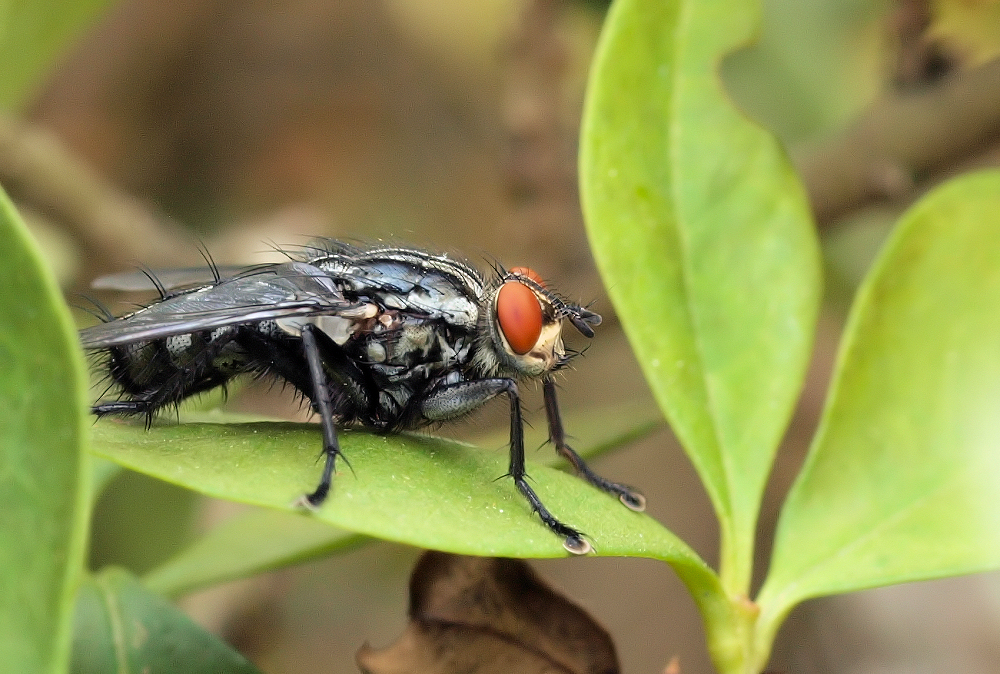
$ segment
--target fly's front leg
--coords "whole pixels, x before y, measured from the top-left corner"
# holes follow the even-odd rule
[[[526,480],[523,428],[520,401],[516,384],[512,379],[494,378],[454,383],[441,387],[432,393],[421,402],[420,411],[425,418],[432,421],[442,421],[468,413],[500,394],[507,394],[510,401],[510,460],[508,476],[514,479],[515,485],[549,529],[564,539],[563,544],[568,551],[575,554],[585,554],[591,550],[591,546],[583,537],[582,533],[562,523],[552,515]]]
[[[332,406],[320,352],[313,325],[305,325],[300,332],[304,351],[308,364],[310,380],[312,384],[313,394],[312,399],[320,416],[323,436],[323,452],[325,463],[320,482],[314,491],[300,499],[299,504],[311,509],[317,508],[325,501],[331,486],[336,457],[341,454],[334,424]]]
[[[565,435],[558,407],[555,384],[553,378],[547,377],[543,383],[545,407],[548,420],[550,441],[555,445],[557,453],[567,459],[573,466],[577,474],[601,490],[614,495],[618,497],[620,501],[630,509],[641,512],[645,509],[646,502],[644,496],[633,488],[628,486],[610,481],[592,471],[586,463],[565,441]]]

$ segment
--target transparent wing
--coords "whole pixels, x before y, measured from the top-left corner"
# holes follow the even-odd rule
[[[184,292],[117,319],[82,330],[79,335],[85,349],[98,349],[239,324],[252,323],[284,317],[323,314],[351,315],[365,310],[366,304],[347,300],[327,274],[316,267],[302,262],[291,262],[257,268],[221,282]]]

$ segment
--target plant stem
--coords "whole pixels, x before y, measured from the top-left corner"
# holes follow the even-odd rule
[[[733,597],[748,596],[752,572],[752,561],[754,541],[753,532],[753,522],[749,526],[737,520],[735,515],[731,513],[727,515],[720,513],[720,547],[719,574],[722,585],[727,596]]]
[[[757,630],[760,607],[744,593],[729,594],[725,591],[721,578],[703,566],[685,566],[674,563],[674,568],[680,578],[684,582],[699,608],[705,628],[707,644],[713,663],[720,674],[758,674],[766,664],[770,651],[772,633],[769,638],[760,639]]]
[[[703,613],[710,655],[717,670],[722,674],[758,674],[766,664],[771,644],[767,644],[765,653],[758,652],[757,628],[757,619],[760,613],[759,606],[745,595],[724,598],[724,611],[715,611],[710,614]]]

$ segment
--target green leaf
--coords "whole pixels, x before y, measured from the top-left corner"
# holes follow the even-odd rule
[[[609,13],[592,71],[582,130],[580,170],[583,205],[594,254],[617,311],[654,395],[703,480],[721,523],[721,577],[731,595],[745,594],[749,587],[756,520],[763,488],[777,447],[787,425],[807,367],[820,293],[819,255],[805,196],[777,141],[735,111],[721,88],[717,69],[723,55],[749,40],[758,23],[758,3],[751,0],[619,0]]]
[[[791,491],[780,518],[770,575],[760,593],[762,638],[770,640],[787,611],[806,598],[875,586],[1000,568],[1000,263],[1000,172],[963,176],[931,193],[905,215],[857,297],[847,326],[824,416],[804,468]]]
[[[109,483],[122,472],[121,466],[112,462],[101,459],[97,459],[92,462],[90,494],[92,501],[96,502]]]
[[[790,145],[825,137],[846,126],[885,88],[885,64],[894,47],[885,40],[884,27],[889,3],[885,0],[858,2],[799,0],[769,0],[761,3],[764,14],[762,29],[753,44],[727,58],[723,70],[724,81],[737,104]]]
[[[342,464],[330,497],[319,511],[306,515],[291,504],[316,484],[321,467],[316,459],[322,439],[317,425],[267,422],[223,425],[194,423],[145,429],[107,420],[95,425],[94,451],[129,468],[196,490],[207,495],[292,512],[356,533],[446,552],[485,556],[553,558],[567,555],[559,538],[546,529],[508,479],[500,479],[507,471],[507,451],[485,452],[457,442],[411,435],[381,436],[349,431],[340,433],[341,446],[352,467],[347,471]],[[703,610],[727,621],[732,612],[725,602],[718,578],[688,546],[650,517],[629,510],[614,499],[569,474],[529,462],[528,471],[537,492],[554,514],[585,531],[599,555],[652,557],[670,563],[697,598]],[[173,592],[175,579],[157,580],[160,587]]]
[[[32,96],[56,58],[66,50],[71,40],[79,34],[110,4],[109,0],[0,0],[0,54],[5,54],[0,67],[0,108],[13,108],[23,104]]]
[[[341,461],[331,496],[313,517],[346,530],[421,547],[465,554],[517,557],[565,557],[562,541],[543,526],[509,479],[500,479],[507,471],[507,451],[487,453],[462,443],[411,435],[384,437],[348,430],[340,433],[342,448],[352,468],[348,469]],[[94,443],[96,453],[137,471],[219,498],[295,512],[294,501],[315,486],[322,468],[317,457],[321,442],[318,425],[289,423],[203,424],[194,423],[143,428],[105,420],[95,426]],[[578,526],[588,534],[599,553],[697,560],[687,546],[649,517],[630,510],[572,475],[531,463],[528,472],[545,504],[571,526]]]
[[[352,549],[370,539],[297,514],[266,510],[256,510],[238,515],[216,527],[143,578],[149,588],[170,595],[177,595],[202,587],[271,570],[317,557]],[[659,415],[646,408],[624,406],[614,410],[592,410],[572,412],[564,416],[566,424],[587,441],[574,447],[581,455],[588,458],[625,444],[650,433],[660,426]],[[545,440],[541,429],[527,429],[526,442],[528,447],[540,446]],[[492,436],[476,445],[486,447],[506,447],[508,435],[505,431],[502,436]],[[553,451],[541,454],[548,466],[562,461]],[[222,420],[219,415],[203,415],[199,418]]]
[[[68,655],[74,587],[82,566],[87,525],[89,458],[84,449],[90,422],[84,420],[86,372],[72,322],[55,282],[10,201],[0,189],[0,411],[0,575],[0,661],[7,672],[63,671]]]
[[[275,510],[254,509],[226,520],[143,578],[143,583],[153,591],[170,596],[177,596],[193,590],[231,580],[247,577],[336,552],[353,549],[367,540],[364,536],[337,528],[317,519]]]
[[[126,674],[130,673],[211,674],[222,672],[229,674],[260,674],[259,670],[241,655],[194,623],[186,615],[164,599],[148,590],[125,571],[110,568],[81,586],[77,601],[72,668],[73,674]]]

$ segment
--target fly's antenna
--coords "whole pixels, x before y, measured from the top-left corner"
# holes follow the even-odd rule
[[[578,306],[573,305],[567,307],[568,311],[567,316],[577,330],[586,337],[593,337],[594,333],[593,326],[597,326],[601,324],[603,318],[598,314]]]
[[[548,302],[553,306],[558,317],[569,319],[577,330],[586,337],[591,338],[594,336],[593,326],[601,325],[602,319],[600,315],[585,308],[567,301],[538,281],[525,275],[516,274],[518,281],[545,297]]]

